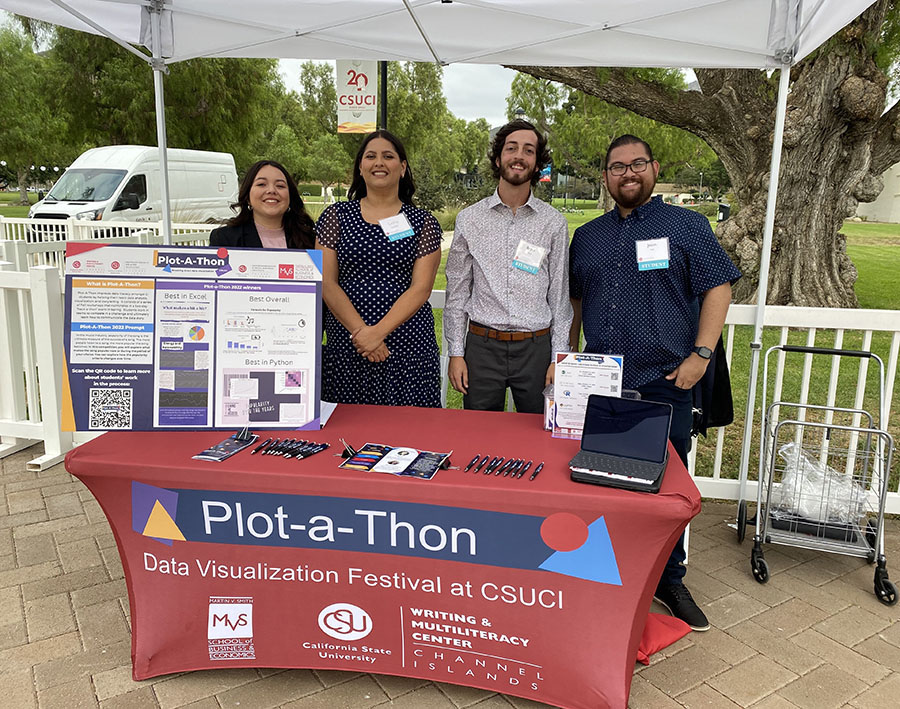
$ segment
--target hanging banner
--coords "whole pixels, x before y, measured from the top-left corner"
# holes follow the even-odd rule
[[[66,251],[65,350],[63,429],[75,431],[234,428],[319,429],[322,255],[319,251],[136,246],[109,246],[88,242],[68,242]]]
[[[336,60],[337,75],[336,86],[337,91],[338,133],[370,133],[376,129],[377,104],[377,62],[358,60]]]

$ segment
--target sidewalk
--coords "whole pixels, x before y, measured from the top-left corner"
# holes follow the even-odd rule
[[[34,447],[0,462],[0,707],[64,709],[224,708],[361,709],[372,707],[407,709],[528,709],[546,705],[475,689],[388,676],[301,670],[254,669],[207,671],[166,676],[136,683],[131,678],[127,595],[114,540],[102,512],[88,491],[59,465],[41,473],[26,473],[25,463],[36,455]],[[750,544],[737,545],[734,531],[724,524],[734,519],[735,505],[709,502],[691,526],[688,585],[714,625],[707,633],[693,633],[655,657],[649,667],[636,665],[630,704],[633,708],[704,707],[751,707],[769,709],[896,706],[900,685],[900,608],[878,603],[872,591],[873,569],[863,560],[780,546],[766,548],[772,579],[759,586],[749,574]],[[887,559],[894,583],[900,583],[900,523],[894,519],[887,524]]]

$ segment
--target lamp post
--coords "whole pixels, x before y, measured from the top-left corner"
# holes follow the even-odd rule
[[[699,190],[700,194],[700,201],[703,201],[703,172],[701,171],[699,172],[700,180],[700,186]]]

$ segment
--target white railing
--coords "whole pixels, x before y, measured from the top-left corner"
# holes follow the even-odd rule
[[[763,338],[764,350],[773,344],[790,343],[875,351],[885,361],[884,427],[900,440],[892,411],[900,347],[900,311],[805,308],[771,306],[766,309]],[[746,395],[746,366],[756,307],[751,305],[733,305],[729,310],[725,332],[727,358],[731,366],[735,409],[735,425],[711,431],[709,438],[700,438],[691,455],[698,486],[704,496],[722,499],[738,499],[738,465]],[[773,392],[768,403],[777,400],[859,408],[878,414],[867,360],[852,359],[856,371],[840,370],[840,358],[827,358],[827,363],[814,365],[807,356],[800,373],[787,369],[783,355],[770,376],[769,391]],[[34,384],[28,385],[27,371],[32,369],[39,337],[50,336],[61,359],[62,326],[34,328],[34,323],[46,323],[45,315],[32,312],[25,296],[18,294],[20,326],[0,332],[0,358],[14,346],[22,348],[9,371],[26,371],[26,391],[34,398],[38,389]],[[0,275],[0,288],[20,288],[26,279],[22,272],[41,264],[63,269],[64,241],[37,242],[20,239],[0,243],[0,258],[10,263]],[[13,382],[6,382],[0,392],[0,435],[16,435],[3,428],[3,420],[37,410],[38,401],[18,398],[20,389],[12,385],[19,380],[12,374]],[[122,243],[156,243],[160,233],[154,225],[137,225],[139,231],[108,239]],[[208,242],[206,225],[180,225],[193,231],[178,232],[176,243],[202,245]],[[747,495],[755,501],[758,439],[757,433],[752,438]],[[889,490],[887,512],[900,514],[900,486],[895,481]],[[446,344],[441,335],[442,402],[446,405],[447,385]],[[436,290],[429,299],[434,310],[444,307],[445,292]],[[757,395],[757,411],[750,425],[759,426],[761,401]],[[30,221],[2,219],[3,227]],[[61,366],[52,371],[54,382],[60,378]],[[62,299],[57,292],[56,301],[61,312]],[[824,393],[817,382],[827,382]],[[98,223],[89,223],[96,233]]]

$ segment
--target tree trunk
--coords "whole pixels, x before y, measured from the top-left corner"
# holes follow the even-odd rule
[[[883,114],[888,76],[875,64],[874,53],[890,0],[880,0],[864,14],[791,70],[791,90],[788,99],[767,298],[769,304],[806,306],[855,307],[859,304],[852,288],[858,273],[847,255],[844,236],[839,232],[844,219],[853,215],[859,201],[873,201],[882,189],[881,173],[900,158],[900,107]],[[702,92],[676,92],[620,69],[541,67],[512,67],[536,76],[557,80],[646,117],[683,128],[703,138],[719,156],[729,174],[740,208],[737,214],[717,227],[717,237],[743,274],[734,291],[736,302],[756,301],[775,118],[778,71],[770,77],[758,70],[696,69]]]
[[[30,204],[27,191],[27,179],[28,173],[26,169],[21,167],[17,169],[17,176],[20,199],[20,204],[24,205],[28,205]]]

